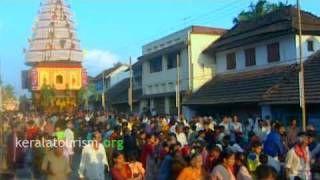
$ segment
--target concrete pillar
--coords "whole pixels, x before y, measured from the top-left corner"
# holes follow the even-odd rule
[[[165,112],[166,114],[170,114],[170,99],[167,95],[165,98]]]
[[[149,106],[150,110],[154,108],[155,108],[155,104],[154,99],[150,99],[150,108]]]
[[[167,63],[167,57],[166,56],[162,56],[162,71],[168,70],[167,69],[167,65],[168,61]]]
[[[272,115],[271,106],[269,105],[261,105],[261,115],[263,119],[268,116],[272,119]]]

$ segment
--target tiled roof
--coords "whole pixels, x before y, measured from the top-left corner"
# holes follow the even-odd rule
[[[107,95],[107,101],[111,101],[108,103],[113,104],[117,104],[128,103],[128,96],[129,82],[129,78],[126,78],[115,85],[108,90]],[[133,99],[133,103],[134,102],[138,101],[141,97],[142,95],[142,91],[141,89],[139,90],[133,90],[133,96],[132,94]]]
[[[275,85],[270,89],[270,93],[263,94],[263,99],[264,103],[269,104],[299,104],[299,82],[298,67],[291,75],[288,80],[281,83]],[[305,79],[305,91],[306,103],[320,103],[320,50],[306,61],[304,69],[305,69],[304,77]]]
[[[277,104],[295,104],[299,103],[299,94],[298,71],[297,64],[291,65],[283,65],[264,69],[228,74],[218,75],[202,87],[184,102],[182,103],[186,105],[211,104],[214,105],[220,104],[241,103],[254,103]],[[305,87],[306,103],[320,103],[320,51],[309,58],[305,63]]]
[[[286,34],[298,33],[298,23],[297,8],[290,6],[277,10],[270,13],[258,19],[249,21],[242,22],[236,25],[223,35],[216,41],[210,45],[210,47],[205,50],[205,52],[212,53],[238,47],[239,46],[249,44],[257,41],[279,36]],[[301,11],[301,15],[302,29],[303,34],[320,34],[320,18],[310,13],[305,11]]]
[[[117,65],[116,65],[110,68],[103,71],[96,76],[95,77],[96,80],[101,80],[102,78],[103,73],[105,77],[109,75],[110,74],[123,65],[125,64],[119,64]]]

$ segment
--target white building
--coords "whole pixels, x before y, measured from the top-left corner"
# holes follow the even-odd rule
[[[211,79],[214,73],[214,65],[210,58],[201,52],[205,49],[222,35],[226,30],[221,29],[197,26],[192,26],[152,42],[143,46],[142,51],[143,55],[138,59],[142,64],[142,88],[143,96],[140,105],[140,109],[146,108],[150,110],[154,108],[159,114],[176,114],[176,93],[177,71],[177,54],[180,54],[180,90],[182,98],[198,89],[206,82]]]
[[[230,73],[235,73],[243,71],[247,71],[279,65],[297,63],[299,60],[299,44],[298,35],[294,34],[290,34],[282,36],[271,38],[242,46],[224,50],[220,51],[216,53],[216,64],[217,74]],[[320,49],[320,35],[303,35],[302,38],[303,55],[301,56],[305,59],[312,54],[318,49]],[[250,56],[254,57],[254,62],[250,63]],[[271,55],[276,52],[275,56]]]
[[[115,65],[114,67],[107,69],[102,72],[95,77],[96,90],[100,93],[101,93],[104,91],[106,92],[112,87],[123,80],[129,77],[129,72],[128,70],[129,66],[125,64],[118,64],[120,65]],[[103,79],[104,76],[104,82],[102,81]],[[103,86],[104,84],[104,88]]]
[[[221,38],[210,45],[210,47],[203,52],[210,56],[216,70],[215,76],[212,80],[202,87],[183,104],[196,111],[200,114],[242,114],[242,117],[257,114],[263,117],[268,116],[276,117],[279,119],[284,119],[290,116],[294,117],[298,117],[297,111],[288,110],[299,109],[297,105],[299,98],[299,89],[285,90],[284,89],[280,97],[280,88],[286,88],[292,82],[298,83],[298,80],[295,66],[290,66],[299,62],[299,45],[297,8],[292,7],[288,7],[272,12],[258,19],[249,21],[241,22],[226,32]],[[308,12],[301,11],[302,33],[302,57],[304,60],[320,49],[320,18]],[[267,98],[277,95],[277,98]],[[306,89],[306,93],[309,93],[310,89]],[[306,81],[312,81],[310,78]]]

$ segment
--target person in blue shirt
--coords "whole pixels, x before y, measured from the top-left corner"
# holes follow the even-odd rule
[[[175,145],[171,145],[169,149],[169,153],[164,157],[164,159],[161,164],[159,170],[157,178],[157,180],[165,180],[170,179],[170,178],[172,174],[171,169],[172,169],[173,157],[175,153]]]
[[[285,130],[284,126],[279,123],[275,123],[271,132],[268,134],[263,147],[264,153],[274,158],[278,158],[282,157],[285,153],[285,146],[283,143],[281,136],[285,131]]]

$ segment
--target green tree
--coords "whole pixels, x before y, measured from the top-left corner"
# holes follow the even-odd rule
[[[54,89],[52,86],[48,85],[43,85],[40,90],[40,105],[43,109],[44,110],[48,109],[52,104],[54,99],[55,94]]]
[[[253,20],[265,15],[271,12],[288,6],[288,2],[285,3],[281,2],[275,3],[271,3],[266,0],[259,0],[256,4],[252,3],[249,6],[249,10],[243,10],[233,21],[234,24],[237,24],[244,21]]]
[[[78,92],[77,97],[78,104],[84,104],[87,109],[90,97],[95,97],[96,100],[98,94],[96,90],[95,84],[91,83],[88,83],[90,84],[86,87],[82,87]]]
[[[25,94],[19,97],[19,102],[27,102],[30,100],[28,98]]]
[[[12,100],[16,100],[14,88],[12,85],[8,84],[9,85],[5,85],[2,90],[2,99],[3,101]]]
[[[19,97],[19,105],[20,103],[19,109],[23,111],[27,111],[29,108],[30,110],[29,103],[30,102],[28,98],[25,94]]]

